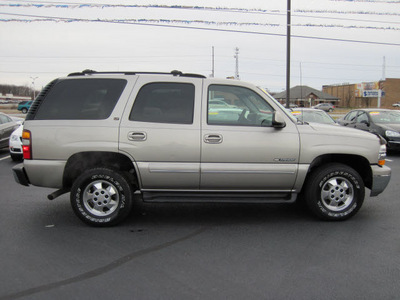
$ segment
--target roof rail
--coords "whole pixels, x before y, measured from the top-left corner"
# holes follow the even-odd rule
[[[81,72],[77,72],[68,74],[69,77],[74,76],[83,76],[95,74],[112,74],[133,75],[143,74],[160,75],[172,75],[178,77],[187,77],[202,78],[206,78],[206,76],[200,74],[186,73],[182,73],[181,71],[175,70],[172,71],[168,73],[169,72],[152,72],[130,71],[104,71],[98,72],[93,70],[87,69]]]

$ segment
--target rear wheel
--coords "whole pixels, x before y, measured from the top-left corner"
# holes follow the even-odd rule
[[[363,203],[365,195],[365,188],[361,176],[353,169],[345,165],[337,163],[321,166],[312,173],[307,181],[305,192],[306,201],[308,206],[313,213],[320,218],[326,220],[344,220],[349,218],[356,214],[361,207]]]
[[[123,221],[128,215],[132,208],[133,198],[133,194],[135,190],[125,174],[118,171],[105,168],[96,168],[85,172],[77,178],[72,186],[70,199],[72,207],[76,215],[83,221],[88,224],[96,226],[108,226],[115,225]]]

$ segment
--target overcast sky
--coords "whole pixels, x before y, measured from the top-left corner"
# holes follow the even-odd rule
[[[35,87],[39,89],[55,78],[86,69],[101,71],[169,71],[177,69],[184,72],[199,73],[208,76],[212,73],[212,46],[215,54],[215,77],[224,78],[235,74],[235,48],[239,47],[239,74],[241,80],[248,81],[277,93],[286,88],[286,16],[287,0],[249,0],[245,1],[227,0],[218,1],[202,0],[142,0],[138,1],[124,0],[62,1],[58,0],[46,1],[0,0],[0,84],[31,85],[34,77]],[[385,78],[400,78],[400,0],[292,0],[291,86],[302,84],[318,89],[327,84],[371,82]]]

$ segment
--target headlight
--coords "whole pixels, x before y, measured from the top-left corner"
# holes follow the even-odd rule
[[[383,166],[385,164],[386,154],[386,145],[384,144],[385,145],[381,145],[379,150],[378,159],[378,165]]]
[[[400,133],[395,131],[387,130],[386,129],[385,134],[387,137],[400,137]]]
[[[12,135],[10,139],[13,141],[18,141],[19,139],[20,138],[16,135]]]

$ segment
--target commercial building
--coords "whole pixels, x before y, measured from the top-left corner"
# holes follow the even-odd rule
[[[392,108],[393,103],[400,101],[400,79],[396,78],[387,78],[387,79],[375,82],[368,82],[353,84],[347,83],[335,85],[327,85],[323,86],[323,92],[330,94],[340,99],[339,106],[347,108],[369,107]]]
[[[290,89],[290,105],[296,105],[302,107],[310,107],[320,103],[324,103],[328,102],[336,106],[338,105],[339,98],[328,93],[320,91],[310,87],[306,86],[296,86]],[[286,102],[286,91],[283,91],[272,96],[283,104],[287,103]]]

